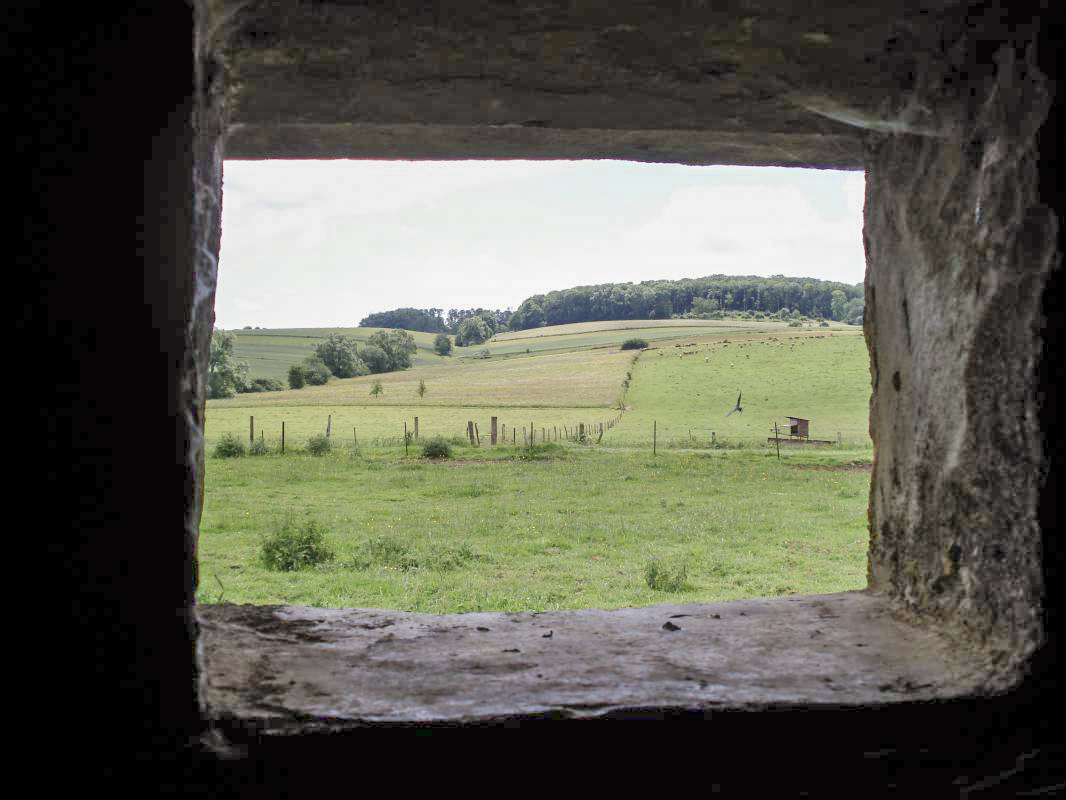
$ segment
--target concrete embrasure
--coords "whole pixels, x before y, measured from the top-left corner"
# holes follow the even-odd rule
[[[887,600],[864,591],[828,595],[744,600],[714,604],[664,605],[632,609],[510,613],[490,612],[439,615],[374,609],[329,609],[283,606],[200,606],[199,611],[208,670],[207,702],[212,715],[230,714],[272,728],[298,727],[310,718],[335,722],[465,720],[540,713],[592,716],[627,708],[724,709],[805,704],[854,705],[949,698],[981,691],[987,666],[974,662],[972,649],[957,650],[941,635],[895,619]]]

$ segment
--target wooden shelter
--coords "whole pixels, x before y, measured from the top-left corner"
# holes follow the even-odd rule
[[[789,436],[792,438],[798,438],[809,439],[809,420],[801,418],[789,416]]]
[[[779,428],[775,422],[772,429],[775,435],[767,439],[768,443],[774,443],[779,446],[783,444],[804,445],[827,445],[835,443],[829,440],[823,440],[811,439],[809,435],[809,428],[810,420],[803,418],[789,416],[787,428],[783,427]],[[787,433],[787,439],[781,436]]]

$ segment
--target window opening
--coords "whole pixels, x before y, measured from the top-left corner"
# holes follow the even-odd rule
[[[226,162],[226,183],[211,384],[206,416],[207,466],[199,548],[199,602],[389,608],[434,612],[608,608],[841,591],[866,587],[869,371],[862,323],[862,173],[594,162]]]

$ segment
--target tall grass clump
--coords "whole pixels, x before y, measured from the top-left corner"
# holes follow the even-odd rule
[[[450,443],[442,437],[438,436],[428,440],[423,444],[422,451],[423,457],[434,459],[445,459],[452,456]]]
[[[325,528],[314,518],[302,522],[297,521],[292,513],[288,513],[272,532],[264,536],[261,543],[261,561],[268,569],[282,571],[293,571],[333,561],[334,553],[325,540]]]
[[[317,456],[327,455],[332,449],[332,444],[330,439],[324,434],[317,434],[309,438],[307,445],[307,449],[310,454]]]
[[[655,591],[678,592],[684,589],[687,578],[687,567],[683,564],[679,565],[676,569],[672,570],[663,565],[659,560],[653,560],[645,566],[644,574],[647,585]]]
[[[248,451],[251,456],[267,455],[271,450],[262,437],[259,439],[254,441],[252,445],[250,446]]]
[[[226,433],[221,436],[214,450],[214,456],[220,458],[242,457],[246,451],[242,440],[235,435]]]

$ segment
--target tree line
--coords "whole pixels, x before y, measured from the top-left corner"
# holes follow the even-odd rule
[[[406,307],[393,310],[373,313],[362,319],[359,324],[362,327],[400,328],[408,330],[431,333],[458,334],[461,324],[467,319],[475,317],[482,319],[496,332],[507,329],[507,323],[512,313],[511,309],[502,310],[498,309],[492,310],[482,308],[462,309],[449,309],[445,315],[444,310],[439,308],[421,309]]]
[[[402,308],[371,314],[360,322],[360,326],[400,328],[455,336],[455,343],[460,346],[482,343],[499,332],[586,321],[660,319],[684,317],[710,319],[740,314],[786,318],[805,317],[861,324],[864,305],[864,284],[850,284],[806,278],[713,275],[700,278],[644,281],[639,283],[611,283],[569,288],[526,298],[516,310],[450,309],[445,316],[443,309]]]
[[[513,330],[588,321],[639,319],[661,319],[675,317],[712,318],[738,312],[755,312],[776,316],[802,315],[807,317],[861,322],[864,290],[862,283],[853,285],[805,278],[712,275],[693,279],[644,281],[638,284],[612,283],[578,287],[532,296],[523,301],[509,319],[509,328]]]

